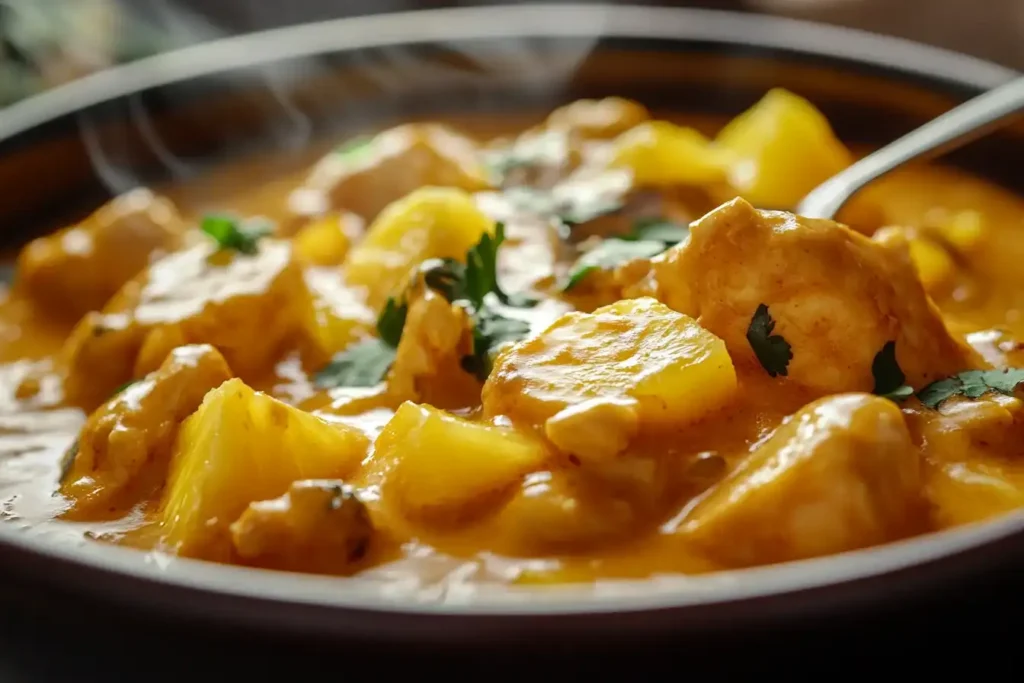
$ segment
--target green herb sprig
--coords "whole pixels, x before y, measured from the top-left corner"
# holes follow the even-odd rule
[[[497,252],[505,237],[503,224],[497,223],[494,235],[484,234],[478,243],[467,251],[465,264],[453,259],[431,259],[423,262],[420,267],[424,283],[453,303],[461,303],[469,313],[473,326],[473,351],[461,360],[462,368],[484,381],[489,373],[493,355],[502,344],[523,338],[530,330],[525,321],[504,316],[490,304],[488,295],[493,293],[496,300],[508,306],[530,307],[535,301],[526,297],[506,294],[499,285],[497,275]],[[364,341],[337,354],[327,366],[316,375],[314,383],[318,388],[327,389],[342,386],[375,386],[383,380],[394,361],[408,313],[408,303],[390,297],[377,321],[378,337]]]
[[[610,270],[622,264],[635,259],[652,257],[685,240],[689,233],[688,227],[661,219],[637,220],[630,233],[617,237],[605,239],[599,245],[582,256],[571,267],[568,277],[562,287],[562,292],[568,292],[585,280],[591,273],[601,270]]]
[[[767,304],[761,303],[757,308],[748,327],[746,337],[758,360],[762,366],[771,377],[787,376],[789,363],[793,357],[791,346],[781,335],[773,334],[776,323],[771,316]]]
[[[243,221],[236,217],[224,214],[207,214],[201,221],[201,230],[215,242],[220,250],[233,250],[246,255],[255,255],[258,251],[258,241],[273,232],[272,225],[265,221]]]

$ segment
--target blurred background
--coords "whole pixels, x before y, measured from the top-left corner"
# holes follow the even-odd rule
[[[461,2],[376,0],[69,0],[0,0],[0,106],[107,66],[221,36],[322,19],[422,8],[503,3],[467,0]],[[755,12],[809,19],[904,37],[982,57],[1024,71],[1024,0],[708,0],[693,2],[619,2],[615,4],[685,5]]]

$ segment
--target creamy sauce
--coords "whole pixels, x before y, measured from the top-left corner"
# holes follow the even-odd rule
[[[807,402],[807,395],[759,374],[742,374],[738,402],[726,412],[631,445],[631,453],[656,452],[659,457],[627,464],[612,476],[618,483],[659,477],[666,461],[683,470],[683,489],[671,496],[677,503],[647,512],[643,523],[584,553],[538,551],[524,557],[516,535],[543,532],[543,509],[533,519],[498,513],[458,531],[420,529],[374,503],[380,492],[371,473],[356,478],[375,518],[387,519],[399,542],[376,553],[360,574],[396,585],[426,587],[467,582],[559,582],[713,571],[724,566],[680,542],[673,534],[707,487],[738,466],[772,434],[781,422]],[[80,409],[61,406],[60,379],[46,371],[75,324],[45,313],[28,298],[5,292],[0,312],[0,507],[4,519],[28,532],[52,537],[56,542],[78,542],[85,536],[147,547],[152,544],[153,505],[140,505],[119,519],[80,523],[57,519],[68,503],[56,492],[63,454],[77,437],[86,416]],[[1019,342],[1024,333],[1024,200],[989,184],[943,167],[916,167],[897,172],[879,182],[857,201],[882,208],[881,225],[923,227],[962,213],[983,224],[988,238],[958,264],[952,280],[931,292],[952,331],[965,337],[990,363],[1016,365],[1022,359]],[[323,149],[311,149],[308,157],[285,160],[255,159],[228,166],[195,183],[159,189],[192,221],[210,208],[270,217],[287,229],[297,223],[289,199]],[[251,386],[331,421],[357,428],[373,441],[393,416],[394,408],[379,405],[376,388],[339,388],[324,393],[313,386],[304,348],[294,347],[279,356],[270,372],[244,377]],[[550,286],[571,264],[553,248],[547,233],[526,221],[516,221],[507,196],[496,193],[479,201],[486,212],[508,223],[508,240],[500,255],[500,280],[508,292]],[[183,252],[154,266],[135,317],[145,325],[174,320],[196,313],[180,310],[200,300],[183,274],[206,267],[194,252]],[[225,299],[268,289],[270,279],[284,267],[286,256],[271,255],[227,269],[218,283]],[[531,309],[503,309],[508,315],[522,317],[537,334],[574,306],[562,298],[550,297]],[[524,121],[459,120],[456,125],[483,138],[520,132]],[[528,473],[521,487],[521,504],[551,492],[552,471]],[[451,400],[453,414],[478,417],[478,405],[461,405],[453,387],[434,403]],[[1024,484],[1024,465],[1005,461],[998,481]],[[609,500],[600,512],[609,519],[592,523],[614,525],[616,500]],[[954,515],[957,523],[990,515],[987,510]],[[314,285],[325,274],[310,266],[303,277]],[[66,251],[88,251],[88,245],[65,244]],[[695,121],[697,129],[713,129],[709,121]],[[594,185],[584,185],[583,193],[597,193]],[[586,311],[585,295],[574,302]],[[979,477],[972,469],[964,477]]]

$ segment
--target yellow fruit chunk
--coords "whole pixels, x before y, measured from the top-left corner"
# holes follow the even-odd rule
[[[788,91],[776,88],[770,91],[755,105],[729,123],[715,139],[718,144],[735,155],[728,173],[728,182],[736,192],[760,208],[793,208],[805,194],[822,182],[850,164],[852,160],[851,154],[835,136],[826,118],[808,101]]]
[[[404,402],[377,439],[373,461],[368,467],[383,472],[382,496],[386,504],[393,504],[410,517],[419,518],[429,516],[464,521],[484,505],[505,492],[525,474],[541,465],[547,456],[547,450],[541,441],[509,428],[468,421],[428,406]]]
[[[368,305],[376,309],[382,307],[387,298],[401,290],[408,279],[411,270],[428,258],[452,258],[463,260],[468,249],[477,243],[484,233],[493,232],[494,224],[477,206],[470,194],[454,188],[424,187],[387,206],[370,227],[364,240],[351,250],[345,264],[347,280],[351,285],[366,288]]]
[[[564,315],[538,336],[507,347],[499,355],[483,390],[483,406],[487,416],[505,415],[528,424],[541,424],[568,406],[596,398],[633,398],[641,431],[646,426],[676,426],[699,419],[723,407],[733,396],[737,387],[736,373],[723,341],[697,324],[694,320],[671,309],[650,297],[619,301],[589,313],[574,312]]]
[[[714,146],[706,137],[694,129],[677,126],[665,121],[649,121],[641,124],[617,137],[612,143],[611,166],[628,168],[632,171],[635,185],[659,187],[685,185],[704,185],[723,181],[730,156],[727,152]]]
[[[355,223],[362,222],[355,214],[327,214],[302,227],[293,239],[296,258],[304,264],[319,266],[336,266],[342,263],[351,245],[353,235],[356,231]]]
[[[174,449],[168,482],[160,509],[161,536],[164,546],[183,555],[222,560],[231,547],[229,527],[252,502],[282,496],[296,480],[346,477],[358,467],[370,443],[362,433],[350,427],[332,424],[250,388],[240,380],[233,378],[207,394],[199,409],[183,423]]]

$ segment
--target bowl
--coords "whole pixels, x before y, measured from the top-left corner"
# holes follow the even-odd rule
[[[372,125],[422,116],[537,112],[578,97],[618,95],[639,99],[652,108],[725,117],[753,104],[769,87],[788,87],[816,102],[848,144],[881,145],[963,100],[1015,76],[1010,70],[966,56],[871,34],[784,19],[693,9],[548,5],[431,10],[308,24],[218,40],[100,72],[12,106],[0,114],[0,183],[9,199],[0,208],[6,248],[82,215],[110,195],[140,183],[188,182],[201,188],[204,175],[230,160],[269,152],[284,166],[306,164],[311,145]],[[741,571],[551,588],[516,587],[499,591],[456,583],[429,594],[400,585],[272,572],[157,556],[88,542],[63,543],[19,529],[16,520],[0,524],[5,580],[53,595],[76,596],[118,609],[262,632],[391,642],[466,643],[525,638],[540,643],[569,635],[596,639],[662,633],[704,633],[844,613],[931,591],[997,567],[1018,566],[1024,556],[1024,512],[989,522],[842,555]],[[1017,172],[1024,144],[1020,129],[1008,129],[951,155],[946,161],[1024,193],[1024,178]],[[200,193],[184,198],[202,207]]]

